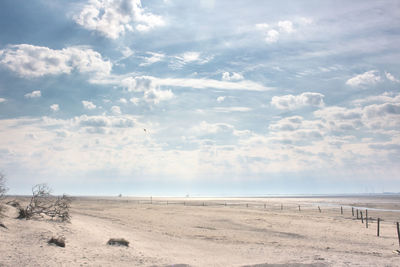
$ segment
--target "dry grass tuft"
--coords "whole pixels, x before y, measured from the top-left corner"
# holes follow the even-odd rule
[[[124,246],[128,247],[129,245],[129,241],[126,240],[122,238],[112,238],[106,243],[109,245]]]
[[[56,245],[60,247],[65,247],[65,237],[61,236],[57,237],[52,237],[48,242],[48,244],[52,244]]]

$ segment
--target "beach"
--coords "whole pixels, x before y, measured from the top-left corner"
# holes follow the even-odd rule
[[[70,223],[62,223],[45,219],[35,220],[17,220],[18,211],[13,207],[7,206],[6,216],[0,220],[8,229],[0,227],[0,266],[400,266],[400,255],[394,252],[399,248],[395,222],[400,220],[399,196],[341,196],[339,197],[297,197],[285,198],[281,197],[259,198],[164,198],[104,197],[73,197],[70,213],[72,218]],[[368,208],[368,229],[364,218],[363,223],[353,215],[351,207],[359,207],[360,212]],[[66,242],[65,248],[47,244],[50,237],[64,235]],[[129,247],[106,245],[109,238],[123,238],[130,242]],[[377,217],[381,217],[380,236],[377,236]]]

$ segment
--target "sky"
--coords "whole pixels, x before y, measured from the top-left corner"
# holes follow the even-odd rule
[[[0,6],[0,169],[6,176],[10,194],[28,194],[34,184],[47,183],[57,194],[88,195],[106,195],[201,196],[230,196],[280,194],[320,194],[400,192],[400,1],[338,1],[188,0],[1,0]]]

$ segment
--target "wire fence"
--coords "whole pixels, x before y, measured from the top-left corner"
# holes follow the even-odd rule
[[[400,217],[400,210],[380,208],[364,207],[355,205],[323,203],[309,203],[305,202],[297,203],[292,201],[280,203],[276,200],[272,202],[231,200],[224,201],[222,200],[211,200],[191,199],[183,200],[179,199],[163,200],[150,198],[146,199],[126,200],[129,202],[146,205],[162,205],[167,206],[172,205],[176,205],[196,207],[222,207],[233,208],[285,213],[311,215],[330,216],[345,219],[359,221],[361,226],[367,228],[375,227],[378,238],[381,234],[381,227],[393,227],[395,233],[400,245],[400,229],[399,225]]]

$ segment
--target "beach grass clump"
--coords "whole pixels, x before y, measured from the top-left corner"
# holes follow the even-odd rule
[[[107,243],[108,245],[119,246],[124,246],[128,247],[129,245],[129,241],[126,240],[122,238],[111,238]]]
[[[63,236],[59,236],[57,237],[52,237],[48,242],[49,245],[55,245],[61,247],[65,247],[65,237]]]

